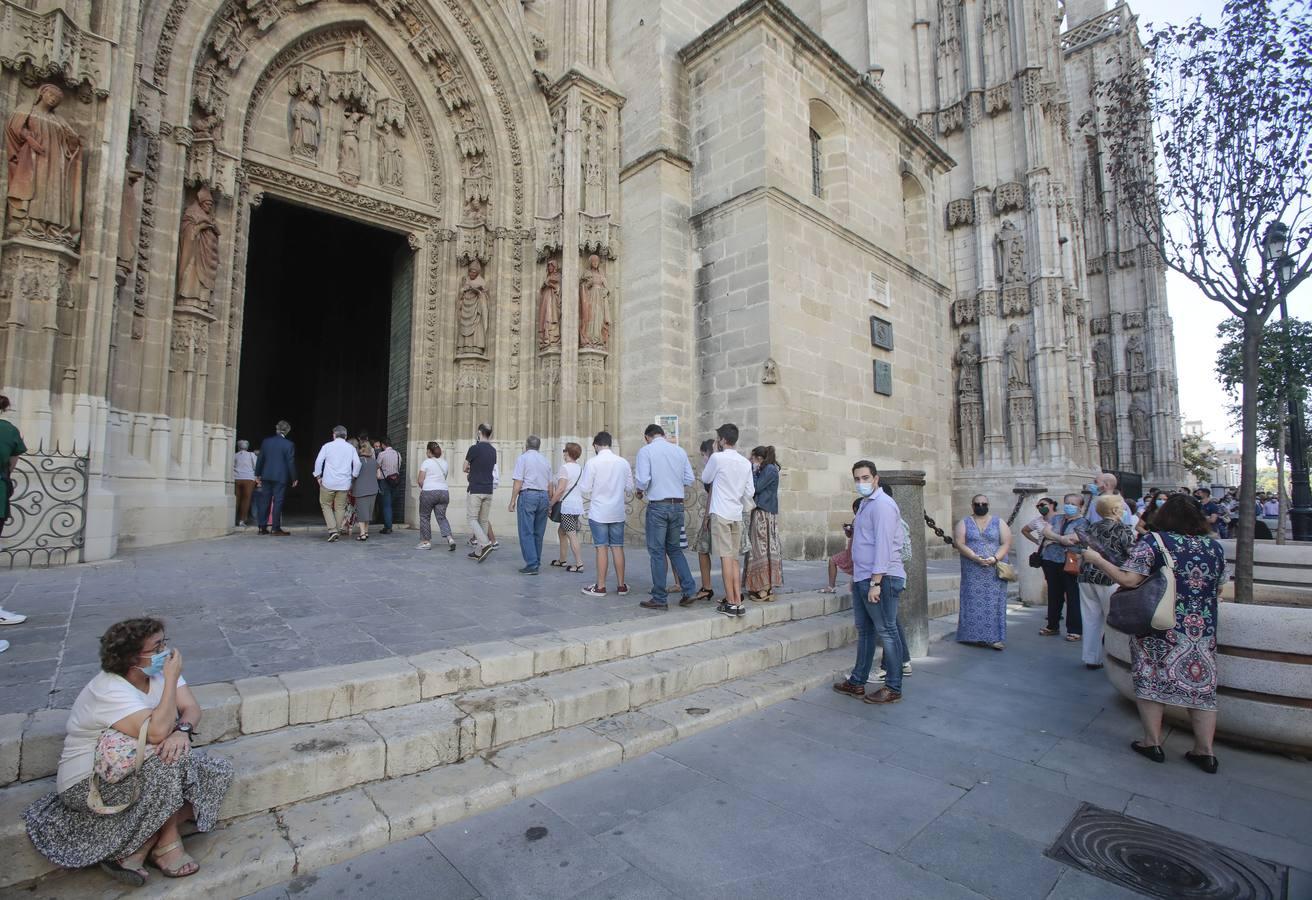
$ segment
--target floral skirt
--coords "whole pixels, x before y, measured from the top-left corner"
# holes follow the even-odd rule
[[[1177,627],[1163,634],[1130,639],[1133,684],[1136,698],[1169,705],[1208,711],[1216,710],[1217,665],[1215,635],[1206,635],[1203,617],[1196,615],[1186,615],[1177,621]]]
[[[750,592],[766,592],[783,584],[781,543],[777,525],[777,515],[757,509],[750,514],[747,536],[750,550],[746,570],[746,590]]]
[[[130,801],[133,781],[141,780],[141,794],[129,808],[113,816],[94,813],[87,807],[90,777],[58,793],[51,793],[33,802],[23,814],[30,840],[39,852],[63,868],[78,868],[130,856],[186,803],[191,803],[198,831],[210,831],[218,821],[219,810],[233,777],[233,766],[227,759],[193,751],[171,765],[152,755],[143,765],[139,774],[112,785],[100,785],[103,803],[113,805]]]

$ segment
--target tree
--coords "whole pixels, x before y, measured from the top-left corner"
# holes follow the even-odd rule
[[[1257,391],[1258,439],[1260,447],[1275,452],[1280,444],[1280,433],[1288,424],[1287,390],[1292,390],[1305,409],[1304,421],[1312,421],[1309,415],[1307,385],[1312,382],[1312,322],[1291,317],[1286,324],[1274,322],[1265,325],[1260,338],[1262,353],[1260,357]],[[1222,343],[1217,353],[1216,371],[1222,387],[1232,400],[1227,411],[1237,419],[1242,415],[1243,341],[1242,321],[1233,318],[1220,323],[1217,333]],[[1284,364],[1287,359],[1295,363],[1292,371]]]
[[[1312,20],[1312,10],[1305,0],[1226,0],[1219,28],[1195,20],[1155,31],[1140,54],[1113,60],[1118,74],[1099,84],[1099,131],[1106,148],[1106,166],[1123,212],[1154,248],[1162,264],[1190,279],[1208,298],[1223,305],[1241,324],[1241,417],[1242,423],[1241,508],[1252,508],[1255,500],[1260,346],[1262,330],[1284,291],[1293,291],[1312,271]],[[1245,603],[1252,598],[1253,518],[1238,518],[1235,582],[1235,599]],[[1259,246],[1277,221],[1289,227],[1292,276],[1282,285]]]
[[[1185,469],[1192,474],[1198,482],[1211,482],[1213,471],[1221,464],[1211,443],[1201,436],[1193,434],[1188,434],[1183,436],[1181,443],[1182,463]]]

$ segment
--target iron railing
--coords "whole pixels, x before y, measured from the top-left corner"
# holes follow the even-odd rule
[[[82,562],[85,537],[89,457],[75,452],[65,455],[57,447],[53,453],[40,450],[19,456],[10,477],[9,517],[5,521],[0,543],[0,566],[50,566]]]

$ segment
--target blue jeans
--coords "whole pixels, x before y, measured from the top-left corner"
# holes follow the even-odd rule
[[[547,492],[538,490],[527,490],[520,493],[517,499],[517,524],[521,553],[527,568],[538,569],[540,565],[543,542],[547,524],[550,505]]]
[[[379,481],[379,500],[381,511],[383,527],[387,529],[391,529],[393,525],[393,486],[384,479]]]
[[[259,529],[281,530],[282,524],[282,513],[286,491],[288,486],[286,482],[263,480],[254,495],[255,516]]]
[[[897,621],[899,599],[905,584],[905,578],[884,575],[878,603],[869,600],[870,579],[854,582],[852,588],[853,612],[858,635],[856,665],[850,678],[852,684],[864,685],[869,677],[873,661],[876,638],[882,647],[886,678],[885,685],[889,690],[900,693],[902,684],[902,665],[907,659],[907,653]]]
[[[682,504],[654,501],[647,504],[645,523],[646,531],[646,544],[650,559],[652,578],[652,597],[655,602],[663,604],[667,603],[666,570],[666,556],[672,560],[683,595],[691,595],[696,587],[687,561],[680,547],[680,533],[684,523],[684,510]]]

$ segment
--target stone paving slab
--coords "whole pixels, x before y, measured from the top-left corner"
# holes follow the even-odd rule
[[[417,532],[408,530],[327,544],[317,532],[300,531],[287,538],[262,537],[250,530],[215,539],[127,551],[109,562],[59,568],[0,571],[0,607],[28,615],[27,623],[0,629],[12,647],[0,656],[0,714],[70,706],[85,683],[98,672],[98,640],[108,626],[125,618],[151,614],[166,620],[170,641],[182,650],[188,683],[198,684],[381,659],[641,617],[676,617],[680,611],[650,612],[636,606],[650,594],[650,567],[644,546],[627,546],[629,596],[616,596],[613,581],[607,598],[584,597],[580,590],[594,580],[592,548],[584,548],[585,573],[571,574],[545,565],[538,576],[519,576],[520,556],[515,540],[508,539],[481,564],[465,557],[468,548],[417,550]],[[824,562],[787,562],[783,593],[817,589],[825,583]],[[716,563],[712,587],[722,588]]]
[[[1209,777],[1181,759],[1190,737],[1177,729],[1167,736],[1168,764],[1158,766],[1128,751],[1128,742],[1138,734],[1135,707],[1118,696],[1103,673],[1084,670],[1077,646],[1037,637],[1042,611],[1011,609],[1007,650],[1002,654],[952,643],[949,622],[933,622],[930,658],[916,660],[901,704],[878,708],[820,689],[543,793],[263,891],[258,900],[299,900],[303,897],[418,898],[435,895],[392,859],[408,859],[459,897],[646,898],[835,898],[861,897],[1110,900],[1140,896],[1043,856],[1083,800],[1291,866],[1289,898],[1312,897],[1311,762],[1219,745],[1220,773]]]

